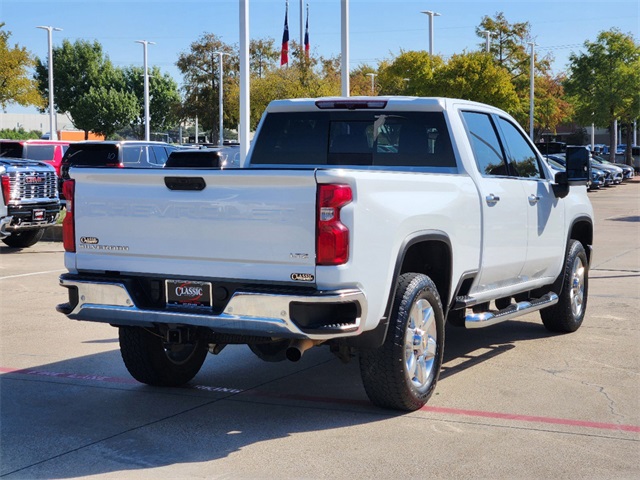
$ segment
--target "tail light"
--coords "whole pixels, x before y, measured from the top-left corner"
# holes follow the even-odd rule
[[[338,265],[346,263],[349,257],[349,229],[340,221],[340,210],[354,199],[350,185],[334,184],[323,184],[318,187],[317,216],[316,265]]]
[[[75,184],[75,180],[66,180],[63,184],[63,194],[66,200],[66,214],[63,223],[62,232],[63,230],[63,243],[65,251],[70,252],[76,252],[75,237],[74,204]]]
[[[2,194],[5,206],[6,205],[8,205],[11,199],[11,192],[10,179],[9,175],[2,175],[1,178],[1,182]]]

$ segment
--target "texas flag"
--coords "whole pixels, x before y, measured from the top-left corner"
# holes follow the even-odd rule
[[[288,64],[288,50],[289,52],[288,45],[289,40],[288,19],[288,1],[285,12],[284,29],[282,40],[281,58],[280,59],[281,66],[287,64]]]

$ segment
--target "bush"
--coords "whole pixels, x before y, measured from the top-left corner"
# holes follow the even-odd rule
[[[39,139],[43,133],[39,131],[34,130],[27,132],[23,128],[17,129],[0,129],[0,138],[5,139],[14,140],[18,140]]]

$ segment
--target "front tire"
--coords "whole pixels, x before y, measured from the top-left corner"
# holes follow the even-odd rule
[[[149,385],[175,387],[180,386],[190,381],[199,371],[204,361],[208,351],[208,345],[203,336],[196,332],[186,343],[176,344],[166,344],[163,336],[155,329],[149,329],[140,327],[120,326],[119,331],[119,338],[121,355],[128,371],[138,381]]]
[[[409,411],[413,411],[422,407],[428,400],[434,391],[442,363],[444,344],[444,315],[439,295],[436,287],[429,277],[416,273],[406,273],[399,277],[387,336],[383,345],[375,350],[361,350],[360,355],[360,370],[365,390],[371,402],[381,407]]]
[[[544,325],[548,330],[553,332],[568,333],[576,331],[581,325],[585,316],[588,294],[588,259],[584,248],[578,240],[570,240],[563,271],[562,289],[558,303],[539,311]]]
[[[27,230],[18,232],[14,232],[9,236],[1,240],[8,246],[14,248],[26,248],[34,245],[41,240],[44,234],[45,229],[37,229],[33,230]]]

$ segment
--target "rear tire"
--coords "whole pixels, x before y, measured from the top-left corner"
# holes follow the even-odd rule
[[[32,246],[42,239],[45,230],[43,227],[42,229],[28,230],[18,232],[14,232],[9,236],[1,240],[8,246],[14,248],[26,248]]]
[[[119,331],[119,338],[121,355],[128,371],[138,381],[149,385],[175,387],[180,386],[190,381],[199,371],[204,361],[208,351],[208,345],[202,335],[195,334],[189,341],[181,344],[166,344],[163,336],[155,329],[149,329],[140,327],[120,326]]]
[[[361,350],[360,355],[360,366],[362,379],[366,392],[372,403],[382,407],[408,411],[413,411],[422,407],[428,400],[434,391],[442,363],[444,344],[444,316],[439,295],[436,287],[429,277],[416,273],[406,273],[399,277],[387,336],[383,345],[375,350]]]
[[[544,325],[549,331],[555,332],[568,333],[576,331],[582,324],[587,306],[588,290],[588,261],[585,250],[581,243],[576,240],[570,240],[563,270],[562,290],[557,304],[539,311]]]

